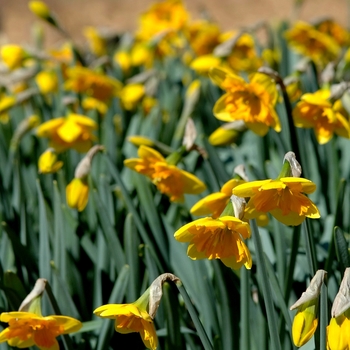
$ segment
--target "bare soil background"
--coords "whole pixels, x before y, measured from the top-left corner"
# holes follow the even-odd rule
[[[335,19],[341,24],[345,26],[349,25],[349,0],[306,0],[298,13],[294,11],[295,0],[184,0],[185,5],[191,15],[191,19],[200,19],[204,14],[219,24],[223,30],[236,29],[256,24],[257,22],[266,20],[270,23],[275,23],[282,19],[296,20],[301,19],[309,21],[322,17],[330,17]],[[83,38],[82,31],[84,27],[90,25],[119,32],[132,31],[137,28],[139,15],[155,2],[154,0],[45,0],[49,7],[57,16],[62,24],[75,40],[82,42]],[[27,44],[31,42],[31,29],[34,23],[40,21],[28,10],[28,0],[0,0],[0,43],[10,43]],[[52,46],[59,43],[63,40],[62,36],[48,25],[42,22],[46,35],[46,45]]]

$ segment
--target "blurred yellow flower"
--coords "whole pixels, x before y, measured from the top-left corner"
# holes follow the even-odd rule
[[[190,64],[190,68],[191,68],[200,74],[208,74],[208,73],[211,68],[220,66],[221,62],[221,59],[211,54],[206,54],[208,55],[203,55],[194,59]]]
[[[125,51],[118,51],[114,54],[113,58],[114,62],[116,62],[124,73],[127,73],[130,69],[132,63],[131,60],[131,55],[129,52]]]
[[[294,26],[294,27],[285,32],[285,36],[290,46],[296,50],[297,52],[310,58],[316,63],[322,65],[326,65],[327,63],[336,59],[340,52],[340,47],[333,37],[318,30],[310,24],[299,21]]]
[[[67,203],[69,207],[77,209],[79,211],[83,211],[86,206],[88,202],[89,194],[89,187],[86,178],[75,178],[67,185],[66,190],[66,197]]]
[[[121,89],[122,85],[118,80],[108,76],[102,73],[97,72],[87,68],[79,66],[75,66],[67,69],[67,74],[68,78],[65,83],[65,87],[67,90],[71,90],[78,93],[84,93],[88,96],[95,98],[103,102],[107,102],[109,100],[114,96],[117,96]]]
[[[89,46],[92,53],[97,56],[102,56],[106,54],[107,52],[107,47],[106,40],[103,38],[101,36],[95,27],[89,26],[85,27],[83,32],[85,37],[88,39]]]
[[[242,78],[235,74],[220,68],[214,68],[209,71],[210,78],[226,92],[214,105],[213,112],[216,118],[223,121],[230,122],[237,120],[243,120],[248,128],[260,136],[264,136],[268,131],[270,127],[279,132],[281,128],[279,120],[274,108],[278,95],[275,82],[268,76],[262,73],[251,74],[249,83]]]
[[[330,96],[330,90],[319,90],[314,93],[307,93],[301,96],[301,100],[296,106],[293,111],[293,119],[296,127],[305,128],[313,128],[318,142],[321,144],[325,144],[332,138],[334,133],[345,138],[350,138],[350,128],[348,119],[341,113],[343,110],[341,101],[337,100],[334,104],[329,100]]]
[[[208,139],[210,143],[214,146],[223,146],[239,142],[241,135],[248,129],[243,121],[239,120],[240,121],[235,121],[230,123],[226,123],[221,126],[211,133]]]
[[[51,70],[43,70],[38,73],[35,78],[36,83],[38,86],[41,93],[45,94],[52,93],[56,91],[58,87],[58,80],[57,76],[55,72]]]
[[[317,206],[304,194],[309,194],[315,191],[316,185],[309,180],[303,178],[291,177],[284,177],[274,180],[270,179],[250,182],[235,187],[231,192],[238,197],[250,197],[246,207],[244,216],[247,220],[257,218],[260,214],[269,212],[279,221],[286,225],[296,226],[301,224],[307,217],[315,219],[320,217]]]
[[[132,84],[128,84],[124,86],[120,92],[120,95],[119,95],[121,102],[122,105],[125,110],[131,110],[135,109],[143,97],[145,93],[145,88],[143,84],[133,83]]]
[[[154,350],[157,348],[158,340],[153,320],[146,310],[147,303],[143,303],[142,297],[134,303],[128,304],[109,304],[101,306],[94,310],[94,314],[102,318],[115,319],[115,330],[120,333],[125,334],[136,332],[139,333],[146,348]]]
[[[55,350],[59,349],[59,345],[56,339],[59,335],[71,333],[78,331],[82,326],[81,322],[71,317],[55,315],[43,317],[31,312],[19,312],[5,312],[1,314],[0,321],[8,323],[10,325],[0,333],[0,343],[7,341],[9,346],[21,348],[28,348],[32,346],[36,346],[41,350]]]
[[[154,56],[154,49],[150,47],[151,46],[144,43],[135,43],[132,48],[130,53],[130,57],[132,66],[136,66],[137,67],[143,65],[148,68],[151,68],[153,64]]]
[[[10,96],[2,94],[0,94],[0,122],[3,123],[7,123],[9,119],[8,110],[16,103],[16,99],[14,96]]]
[[[82,107],[86,110],[97,110],[101,115],[105,115],[108,109],[108,108],[107,104],[99,100],[92,97],[87,97],[83,99],[82,103]]]
[[[221,187],[220,192],[213,193],[203,198],[191,207],[190,213],[194,215],[210,215],[214,218],[218,218],[221,214],[229,202],[230,198],[232,195],[232,189],[237,186],[246,182],[246,181],[238,179],[232,179],[227,182]]]
[[[153,149],[146,146],[140,146],[138,153],[139,158],[128,159],[124,161],[124,165],[137,172],[146,176],[151,179],[161,193],[163,193],[170,197],[170,200],[176,202],[182,202],[184,199],[184,194],[199,194],[206,188],[205,184],[195,176],[190,173],[183,170],[172,164],[168,164],[165,158],[160,153]]]
[[[53,148],[49,148],[39,157],[38,164],[39,173],[45,174],[54,173],[58,171],[63,165],[63,161],[58,161],[57,156],[57,154]]]
[[[350,36],[350,34],[348,30],[344,28],[333,20],[331,19],[324,19],[316,24],[316,26],[315,26],[317,30],[330,36],[341,46],[344,46],[349,44]]]
[[[24,59],[28,57],[28,55],[21,46],[12,44],[7,44],[9,45],[4,45],[1,47],[0,54],[2,60],[7,67],[12,70],[21,67],[22,64]]]
[[[53,49],[49,50],[49,54],[56,60],[62,63],[68,64],[73,61],[74,56],[72,46],[69,42],[68,42],[64,44],[58,49]]]
[[[50,142],[49,143],[50,147],[54,148],[58,152],[60,152],[72,148],[80,152],[85,152],[90,148],[95,137],[92,133],[97,127],[96,123],[91,119],[85,116],[71,113],[67,116],[53,119],[43,123],[37,129],[37,135],[40,137],[44,137],[49,138]]]
[[[40,18],[47,20],[50,16],[50,11],[47,5],[42,1],[29,1],[29,8],[32,12],[33,13]]]
[[[218,219],[208,218],[199,219],[185,225],[175,232],[174,237],[180,242],[189,242],[187,254],[192,260],[203,259],[219,259],[227,266],[233,269],[238,269],[244,265],[247,269],[251,269],[252,263],[251,256],[248,248],[244,243],[242,238],[246,239],[250,237],[250,228],[248,224],[232,216],[223,216]]]

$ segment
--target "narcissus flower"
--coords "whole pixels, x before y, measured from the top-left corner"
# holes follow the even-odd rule
[[[149,349],[155,350],[158,344],[158,340],[152,317],[151,317],[147,311],[147,306],[149,302],[149,288],[138,300],[130,304],[109,304],[101,306],[94,310],[94,314],[102,318],[115,319],[115,330],[120,333],[125,334],[136,332],[139,333],[145,346]]]
[[[321,144],[325,144],[332,139],[334,133],[345,138],[350,138],[350,128],[348,119],[342,114],[342,104],[340,100],[337,100],[334,104],[329,100],[330,96],[330,90],[319,90],[314,93],[307,93],[303,95],[293,111],[293,118],[295,126],[302,128],[313,128],[318,142]]]
[[[91,119],[85,116],[71,113],[66,117],[62,117],[50,120],[40,125],[37,129],[37,135],[40,137],[44,137],[49,138],[50,142],[49,145],[58,152],[60,152],[72,148],[80,152],[85,152],[90,148],[95,137],[92,133],[97,127],[96,123]]]
[[[297,313],[294,318],[293,322],[292,331],[293,341],[296,346],[300,347],[308,342],[314,334],[317,328],[318,324],[318,311],[319,297],[321,289],[326,273],[326,271],[322,270],[318,270],[313,278],[310,283],[310,285],[297,302],[291,306],[290,310],[297,309]]]
[[[53,148],[49,148],[39,157],[38,164],[39,173],[45,174],[54,173],[58,171],[63,165],[63,162],[58,160],[57,158],[57,154]]]
[[[47,20],[50,16],[50,11],[47,5],[42,1],[30,1],[28,5],[29,5],[29,9],[37,16],[42,19]]]
[[[268,76],[262,73],[257,73],[250,75],[250,80],[248,83],[242,78],[230,72],[220,68],[212,68],[209,73],[212,80],[226,92],[215,104],[213,111],[216,118],[223,121],[230,122],[237,120],[243,120],[248,128],[260,136],[264,136],[268,131],[270,127],[279,132],[281,128],[279,120],[274,108],[278,95],[275,82]]]
[[[161,193],[163,193],[170,197],[170,201],[180,202],[184,200],[184,194],[199,194],[206,188],[205,184],[195,176],[179,168],[175,165],[169,164],[165,158],[160,153],[153,149],[146,146],[141,146],[138,150],[138,156],[141,158],[128,159],[124,161],[124,165],[137,172],[146,176],[151,179]]]
[[[223,146],[235,143],[237,143],[243,134],[247,129],[246,125],[242,120],[238,120],[230,123],[226,123],[221,126],[211,133],[208,139],[210,143],[214,146]]]
[[[315,191],[316,185],[309,180],[303,178],[291,177],[282,177],[275,180],[270,179],[250,182],[238,186],[233,189],[232,193],[239,197],[251,197],[247,204],[244,217],[248,219],[253,219],[257,217],[262,213],[270,212],[276,219],[286,225],[300,225],[307,217],[315,219],[320,217],[317,206],[304,194],[309,194]]]
[[[300,53],[312,59],[316,64],[325,65],[329,62],[335,60],[340,52],[340,47],[333,37],[318,30],[313,26],[307,23],[299,21],[290,30],[286,31],[285,35],[290,46]]]
[[[216,67],[218,67],[221,63],[221,59],[211,54],[207,54],[196,58],[190,63],[190,67],[198,73],[201,74],[207,74],[211,68]]]
[[[84,35],[88,40],[89,46],[92,53],[97,56],[102,56],[106,54],[107,52],[107,46],[106,41],[100,34],[97,29],[91,26],[87,26],[89,27],[84,28]]]
[[[138,103],[140,102],[143,97],[145,93],[145,88],[143,84],[135,83],[131,84],[129,84],[124,86],[121,91],[120,94],[120,99],[123,107],[127,110],[132,110],[136,108]]]
[[[8,113],[9,109],[15,105],[16,101],[16,97],[12,96],[9,96],[4,94],[0,94],[0,122],[3,123],[7,123],[9,119],[9,117]]]
[[[188,247],[187,254],[192,260],[203,259],[219,259],[227,266],[233,269],[238,269],[244,265],[248,269],[252,267],[252,262],[250,253],[242,238],[246,239],[250,237],[250,228],[248,224],[232,216],[223,216],[217,219],[207,218],[199,219],[185,225],[175,232],[174,237],[180,242],[186,242],[190,243]]]
[[[4,45],[1,47],[0,54],[2,60],[7,67],[12,70],[18,68],[22,65],[23,60],[28,57],[28,55],[21,46],[17,45],[10,44],[8,45]]]
[[[54,71],[50,70],[45,70],[47,71],[42,71],[37,74],[35,78],[36,83],[38,86],[41,93],[46,94],[51,93],[56,91],[58,86],[58,80],[57,75]]]
[[[60,316],[56,315],[43,317],[31,312],[21,312],[6,312],[1,314],[0,321],[8,323],[10,325],[0,333],[0,343],[7,341],[9,346],[21,348],[27,348],[35,345],[41,350],[59,350],[59,345],[56,339],[59,335],[71,333],[78,331],[82,326],[81,322],[73,318],[66,316]]]

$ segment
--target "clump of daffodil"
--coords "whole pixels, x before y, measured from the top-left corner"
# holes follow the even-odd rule
[[[0,50],[0,56],[4,64],[11,70],[17,69],[18,68],[22,66],[24,60],[30,56],[28,54],[21,46],[12,44],[7,44],[9,45],[3,45]]]
[[[56,73],[52,70],[41,70],[35,77],[35,81],[38,86],[39,89],[42,94],[48,94],[57,91],[58,85],[58,78]]]
[[[139,158],[128,159],[124,161],[124,165],[133,170],[150,178],[157,187],[160,192],[169,196],[171,201],[180,202],[184,201],[184,194],[198,194],[205,190],[206,187],[204,183],[192,174],[177,167],[176,164],[181,159],[181,155],[177,152],[173,153],[165,159],[158,151],[146,146],[139,146],[138,153]]]
[[[227,122],[231,122],[237,120],[243,120],[248,128],[260,136],[264,136],[268,131],[270,127],[279,132],[281,129],[280,121],[274,108],[277,100],[278,94],[274,80],[270,77],[262,73],[255,73],[250,75],[249,83],[237,75],[221,68],[212,68],[209,73],[210,78],[226,92],[214,105],[213,112],[217,119]]]
[[[250,251],[242,239],[249,239],[251,232],[248,223],[233,215],[241,216],[243,210],[244,204],[240,201],[238,210],[235,214],[234,209],[234,202],[229,201],[224,210],[219,217],[215,219],[211,217],[201,218],[185,225],[176,231],[174,235],[175,239],[180,242],[185,242],[189,243],[187,254],[192,260],[205,259],[219,259],[228,267],[234,269],[238,269],[244,265],[249,270],[252,265],[252,261]]]
[[[49,139],[49,146],[53,148],[58,152],[60,152],[72,148],[80,152],[85,152],[90,148],[95,137],[92,132],[97,128],[96,123],[91,119],[85,116],[71,113],[64,117],[56,118],[43,123],[37,129],[37,135],[40,137],[45,137]]]
[[[58,160],[57,158],[57,154],[53,148],[49,148],[39,157],[38,164],[39,173],[44,174],[54,173],[58,171],[63,165],[63,162]]]
[[[300,21],[285,33],[289,45],[301,54],[312,59],[316,63],[324,67],[327,63],[336,59],[340,52],[340,47],[336,40],[331,36],[325,33],[320,31],[310,24]]]
[[[295,126],[302,128],[313,128],[318,142],[321,144],[325,144],[332,139],[334,133],[345,138],[350,138],[350,127],[348,119],[344,115],[344,113],[341,100],[337,100],[333,103],[331,100],[331,91],[328,89],[324,89],[302,95],[301,100],[296,106],[293,111],[293,118]]]
[[[94,314],[102,318],[106,318],[115,320],[115,331],[124,334],[136,332],[139,333],[146,348],[148,349],[155,350],[158,345],[158,340],[153,320],[155,316],[162,297],[162,286],[165,281],[180,282],[180,280],[174,275],[167,273],[168,274],[163,274],[153,281],[150,287],[135,302],[128,304],[109,304],[101,306],[94,310]]]
[[[81,322],[71,317],[59,315],[42,316],[40,303],[42,290],[36,293],[35,289],[38,285],[41,279],[39,279],[34,289],[23,302],[19,311],[7,312],[0,313],[0,321],[9,324],[0,334],[0,343],[7,342],[10,347],[27,348],[36,346],[41,350],[55,350],[60,348],[56,338],[61,335],[77,332],[82,326]]]
[[[294,318],[292,328],[292,335],[294,344],[298,347],[300,347],[307,343],[312,337],[317,329],[318,323],[318,317],[319,297],[321,290],[322,285],[327,272],[323,270],[318,270],[315,275],[311,281],[309,286],[306,291],[302,293],[302,296],[290,307],[290,311],[291,310],[297,309],[297,313]]]
[[[349,298],[350,288],[350,268],[346,268],[344,274],[339,290],[335,298],[332,306],[331,315],[332,317],[328,326],[327,327],[327,350],[346,350],[350,348],[350,302]]]
[[[99,151],[103,151],[104,147],[100,145],[94,145],[89,151],[81,161],[80,161],[75,170],[74,179],[67,185],[66,190],[66,197],[67,203],[69,207],[74,208],[80,211],[84,210],[88,202],[89,192],[88,178],[91,168],[93,158]]]
[[[238,186],[233,189],[232,193],[237,196],[246,198],[250,198],[247,204],[244,217],[247,219],[252,219],[256,218],[263,213],[270,213],[279,221],[286,225],[296,226],[301,224],[307,217],[315,219],[320,217],[319,211],[317,207],[305,194],[313,193],[317,186],[310,180],[298,177],[290,177],[291,167],[289,161],[285,161],[280,174],[277,179],[269,179],[249,182]]]

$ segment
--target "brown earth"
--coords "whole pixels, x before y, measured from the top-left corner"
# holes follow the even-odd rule
[[[335,19],[341,24],[345,26],[349,24],[349,2],[345,0],[305,0],[301,10],[297,13],[292,9],[296,0],[183,0],[193,19],[199,19],[203,13],[219,24],[223,30],[234,29],[252,25],[260,21],[266,20],[273,23],[283,19],[297,19],[310,20],[327,16]],[[136,29],[138,16],[152,4],[155,0],[45,0],[49,7],[57,16],[68,32],[78,41],[82,40],[82,29],[89,25],[106,28],[114,31],[132,31]],[[28,9],[28,0],[0,0],[0,43],[17,43],[21,44],[30,43],[31,39],[31,29],[34,23],[39,22]],[[54,29],[43,23],[46,35],[46,43],[52,45],[61,41],[62,37]]]

